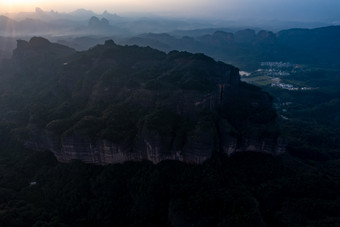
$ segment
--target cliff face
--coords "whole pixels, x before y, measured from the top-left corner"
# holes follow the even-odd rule
[[[53,50],[64,50],[51,52],[54,56],[52,60],[53,70],[43,65],[39,65],[39,69],[47,78],[42,85],[32,82],[25,85],[23,92],[29,88],[32,92],[26,97],[28,120],[17,124],[17,131],[25,131],[27,136],[17,136],[28,147],[37,150],[51,150],[59,161],[67,162],[76,158],[88,163],[103,164],[117,163],[133,160],[149,160],[155,163],[165,160],[177,160],[190,163],[201,163],[211,157],[214,151],[229,154],[242,151],[253,151],[277,154],[284,152],[285,145],[275,129],[275,114],[272,109],[270,96],[259,89],[240,82],[240,77],[237,68],[214,60],[204,55],[173,51],[168,54],[148,48],[132,47],[122,47],[110,41],[86,51],[67,57],[63,57],[67,48],[54,46],[46,40],[35,39],[28,43],[23,41],[18,42],[18,48],[14,53],[13,62],[20,60],[20,64],[25,64],[21,57],[32,54],[36,59],[50,53],[39,54],[42,50],[41,46],[53,46]],[[42,75],[35,72],[25,74],[26,80],[34,81]],[[58,65],[53,61],[57,57],[62,64]]]
[[[176,160],[190,163],[201,164],[212,156],[216,146],[221,146],[219,152],[223,152],[229,156],[236,152],[242,152],[246,151],[261,152],[276,155],[284,153],[286,145],[285,141],[279,138],[273,139],[267,138],[263,139],[259,138],[244,138],[242,143],[236,138],[229,135],[225,135],[219,138],[221,144],[215,144],[215,142],[209,133],[201,133],[204,137],[205,141],[200,140],[193,138],[189,139],[181,150],[177,150],[169,149],[164,146],[164,138],[161,138],[157,132],[149,132],[136,140],[134,144],[117,144],[104,139],[97,139],[94,141],[90,138],[75,134],[70,136],[61,138],[52,132],[48,131],[42,131],[33,139],[25,141],[25,145],[31,149],[43,151],[47,150],[52,151],[59,162],[68,162],[72,160],[81,160],[86,163],[92,163],[102,165],[118,163],[122,163],[128,161],[135,161],[148,160],[157,163],[164,160]]]

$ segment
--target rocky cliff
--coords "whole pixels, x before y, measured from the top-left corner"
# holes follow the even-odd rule
[[[271,97],[259,89],[241,82],[237,68],[214,60],[202,54],[196,54],[174,51],[167,54],[150,48],[142,48],[135,46],[120,46],[110,41],[84,52],[75,53],[62,46],[53,46],[53,52],[46,51],[41,55],[42,46],[52,46],[47,40],[37,39],[29,42],[19,41],[12,60],[14,65],[21,63],[23,69],[28,69],[34,60],[38,71],[22,71],[17,68],[15,73],[7,67],[9,80],[30,80],[16,90],[25,97],[18,97],[22,104],[21,120],[17,119],[13,132],[26,146],[36,150],[51,150],[59,161],[66,162],[76,159],[89,163],[101,164],[118,163],[131,160],[149,160],[155,163],[165,160],[178,160],[190,163],[201,163],[211,157],[214,152],[222,152],[230,155],[235,152],[246,151],[253,151],[277,154],[284,152],[285,144],[279,137],[275,121],[276,116],[271,106]],[[6,99],[2,98],[0,102],[8,112],[19,111],[17,106],[5,106]],[[45,64],[39,64],[38,57],[44,57]],[[7,120],[8,115],[3,115],[1,120]],[[46,58],[46,54],[54,55],[50,58]],[[28,61],[29,55],[35,56]],[[36,82],[41,77],[44,81]],[[66,56],[66,50],[71,52]],[[46,59],[51,62],[46,65]]]
[[[134,144],[118,144],[108,140],[102,139],[93,140],[90,138],[75,134],[62,138],[50,131],[43,131],[30,140],[25,141],[25,145],[30,148],[41,151],[48,150],[53,152],[59,162],[68,162],[72,160],[81,160],[87,163],[93,163],[103,165],[117,163],[122,163],[126,161],[132,161],[149,160],[155,163],[165,160],[176,160],[188,163],[194,163],[199,164],[209,159],[214,151],[216,146],[220,146],[221,150],[217,150],[226,154],[229,156],[236,152],[252,151],[255,152],[262,152],[275,155],[282,154],[285,150],[286,142],[279,138],[260,138],[250,137],[246,138],[241,142],[236,138],[229,135],[224,135],[219,138],[220,143],[215,145],[215,142],[209,133],[201,133],[205,141],[199,140],[191,137],[181,149],[168,149],[160,137],[156,132],[149,132],[136,140]]]

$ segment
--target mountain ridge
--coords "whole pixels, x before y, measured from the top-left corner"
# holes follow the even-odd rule
[[[76,52],[61,45],[53,44],[42,38],[32,38],[30,42],[19,43],[12,60],[21,64],[22,68],[35,66],[35,71],[18,71],[8,76],[8,80],[27,81],[17,88],[17,95],[24,94],[23,100],[18,100],[28,112],[23,113],[15,107],[6,107],[6,97],[2,99],[2,107],[8,111],[20,113],[25,120],[14,127],[13,133],[29,147],[38,150],[51,150],[60,161],[69,161],[75,159],[97,164],[106,164],[126,161],[147,159],[156,163],[161,161],[170,159],[193,163],[201,163],[210,158],[214,152],[232,153],[240,151],[258,151],[275,154],[284,152],[285,142],[280,138],[275,125],[275,113],[272,108],[270,96],[256,88],[241,82],[237,68],[215,60],[202,54],[173,51],[168,54],[148,47],[126,46],[117,45],[111,40],[106,41],[104,45],[98,45],[87,51]],[[34,53],[42,46],[48,45],[60,51],[49,52],[55,56],[48,57]],[[27,50],[26,44],[33,48],[33,53]],[[1,119],[6,120],[9,114],[4,114]],[[37,78],[45,78],[38,83]],[[66,56],[64,49],[70,51]],[[9,67],[5,72],[12,72]],[[24,93],[28,88],[30,93]],[[45,62],[40,63],[43,57]]]

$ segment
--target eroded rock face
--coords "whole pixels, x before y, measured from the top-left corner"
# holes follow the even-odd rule
[[[212,156],[211,155],[213,151],[200,146],[202,144],[188,144],[184,151],[178,150],[168,150],[164,149],[164,144],[162,144],[160,136],[156,133],[152,133],[147,137],[143,137],[136,140],[134,144],[116,144],[110,141],[103,139],[97,139],[94,141],[90,138],[79,135],[73,135],[60,139],[56,134],[49,132],[41,132],[32,140],[25,141],[25,145],[31,149],[43,151],[48,150],[53,152],[59,162],[68,162],[72,160],[80,160],[84,162],[102,165],[118,163],[122,163],[128,161],[135,161],[148,160],[157,163],[164,160],[176,160],[191,163],[201,163]]]
[[[59,162],[68,162],[72,160],[80,160],[86,163],[89,163],[102,165],[120,163],[128,161],[135,161],[148,160],[154,163],[158,163],[164,160],[176,160],[188,163],[201,164],[212,156],[213,152],[223,152],[229,156],[237,152],[251,151],[254,152],[261,152],[276,155],[281,154],[285,152],[286,142],[281,138],[262,138],[250,137],[238,139],[228,134],[221,135],[217,138],[214,138],[212,133],[205,131],[201,131],[191,137],[188,137],[183,147],[177,150],[169,146],[171,142],[172,138],[165,138],[160,136],[158,132],[146,129],[141,134],[137,135],[135,139],[132,143],[124,144],[119,144],[103,139],[97,138],[95,140],[80,134],[75,134],[68,136],[62,138],[54,133],[49,131],[36,131],[33,139],[25,141],[25,145],[31,149],[43,151],[48,150],[53,152]]]
[[[278,133],[271,135],[265,128],[275,123],[275,114],[271,108],[272,102],[270,96],[258,88],[240,82],[239,71],[236,67],[215,61],[205,55],[174,51],[167,54],[150,48],[121,46],[109,41],[84,52],[76,53],[66,47],[53,44],[42,38],[32,38],[30,42],[19,41],[12,60],[14,65],[19,62],[25,70],[11,76],[16,79],[30,81],[16,91],[26,94],[27,89],[31,91],[22,104],[27,105],[26,121],[16,122],[17,128],[28,130],[28,137],[20,139],[26,146],[36,150],[48,150],[53,152],[59,161],[66,162],[76,159],[100,165],[130,161],[149,160],[155,163],[165,160],[175,160],[199,164],[210,158],[214,152],[222,152],[230,155],[236,152],[251,151],[279,154],[284,152],[285,143],[278,138]],[[25,56],[32,56],[29,61],[25,61]],[[34,64],[38,70],[29,70]],[[74,55],[64,57],[68,51]]]

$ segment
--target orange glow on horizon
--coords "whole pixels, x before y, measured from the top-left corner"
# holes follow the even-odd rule
[[[41,8],[45,11],[56,10],[61,10],[62,12],[70,10],[77,7],[75,6],[79,6],[78,8],[83,8],[81,6],[84,1],[83,2],[78,0],[64,1],[44,0],[46,1],[40,0],[0,0],[0,13],[9,13],[30,12],[34,12],[37,7]],[[89,5],[83,4],[85,6],[84,7]]]
[[[0,12],[3,13],[15,13],[27,11],[31,11],[35,9],[36,1],[15,0],[14,0],[0,0]]]
[[[145,0],[142,2],[134,0],[117,0],[113,1],[107,0],[98,0],[94,2],[87,0],[58,0],[60,1],[52,0],[0,0],[0,13],[34,12],[36,7],[38,7],[45,11],[49,11],[52,10],[60,12],[70,12],[79,9],[86,9],[91,10],[95,12],[100,13],[106,10],[113,13],[120,12],[144,12],[149,12],[168,11],[180,11],[187,12],[186,8],[196,9],[203,8],[207,6],[206,0],[187,0],[185,3],[180,0],[174,0],[170,1],[166,0]],[[180,9],[177,5],[181,5]]]

